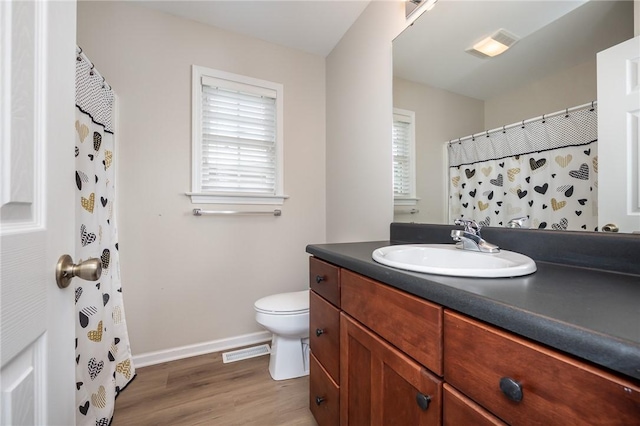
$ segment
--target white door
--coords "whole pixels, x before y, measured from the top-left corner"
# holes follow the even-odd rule
[[[640,231],[640,51],[640,36],[598,53],[597,58],[598,133],[598,158],[593,167],[599,167],[598,210],[599,230],[607,224],[615,224],[623,232]]]
[[[1,260],[0,391],[0,425],[75,425],[74,295],[72,285],[64,290],[57,287],[54,272],[60,254],[74,254],[74,128],[76,3],[71,1],[0,1],[0,215]]]

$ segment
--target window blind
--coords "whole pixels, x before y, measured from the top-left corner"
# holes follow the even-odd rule
[[[222,87],[209,78],[202,78],[202,141],[201,188],[202,192],[260,194],[277,194],[277,162],[276,141],[277,124],[275,91],[261,90],[254,86],[235,83]]]
[[[395,197],[408,197],[412,196],[412,183],[410,133],[411,123],[403,120],[394,119],[393,126],[392,148],[393,152],[393,188]]]

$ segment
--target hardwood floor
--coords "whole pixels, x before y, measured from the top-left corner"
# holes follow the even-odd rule
[[[112,426],[147,425],[187,426],[206,425],[316,426],[315,422],[308,408],[309,377],[280,381],[271,380],[268,370],[269,357],[265,356],[224,364],[220,352],[136,369],[138,375],[117,398]]]

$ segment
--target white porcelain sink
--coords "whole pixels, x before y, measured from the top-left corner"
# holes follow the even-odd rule
[[[513,277],[527,275],[536,271],[536,264],[532,259],[519,253],[503,250],[497,253],[486,253],[459,249],[453,244],[414,244],[412,245],[396,245],[383,247],[375,250],[372,255],[374,261],[388,266],[411,271],[451,276],[466,277]]]

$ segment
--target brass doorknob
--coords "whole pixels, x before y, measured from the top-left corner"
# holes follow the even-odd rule
[[[85,280],[94,281],[98,280],[101,276],[102,268],[101,261],[95,258],[89,259],[78,264],[74,264],[70,255],[62,255],[59,259],[56,268],[56,280],[58,287],[63,288],[68,287],[73,277],[78,277]]]

